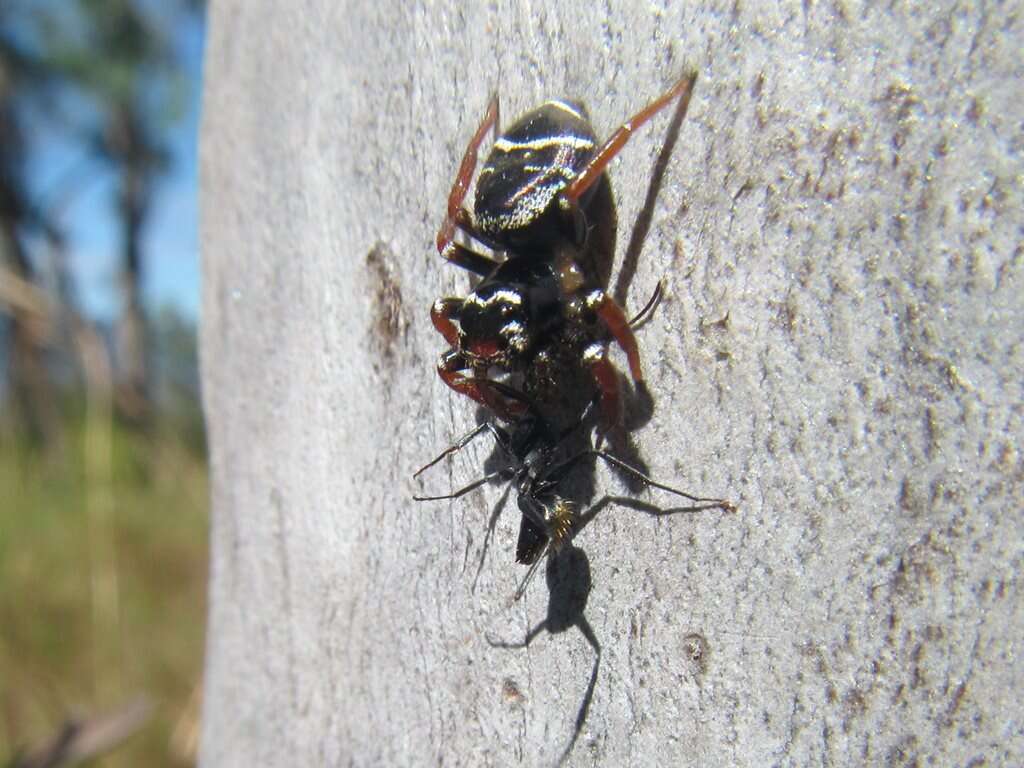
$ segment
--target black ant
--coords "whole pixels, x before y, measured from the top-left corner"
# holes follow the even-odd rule
[[[531,567],[514,596],[519,600],[545,553],[554,554],[571,539],[580,520],[576,503],[561,494],[558,487],[580,463],[589,458],[598,458],[648,487],[653,487],[686,499],[694,504],[674,511],[700,511],[716,508],[726,511],[735,511],[734,505],[726,500],[698,497],[676,488],[657,482],[631,465],[601,449],[585,449],[559,460],[559,454],[569,435],[585,421],[586,413],[573,425],[556,435],[548,422],[539,416],[535,407],[521,393],[499,382],[481,380],[481,386],[493,388],[501,396],[521,402],[526,412],[509,430],[489,420],[480,424],[415,473],[414,478],[461,449],[482,433],[489,432],[509,462],[505,467],[490,473],[451,493],[433,496],[413,496],[415,501],[432,501],[458,498],[493,480],[510,475],[522,516],[516,550],[516,561]]]
[[[447,213],[436,239],[438,251],[449,261],[484,278],[468,296],[439,298],[430,310],[433,324],[451,346],[438,363],[438,373],[449,387],[485,406],[507,422],[524,413],[521,401],[501,396],[484,383],[491,368],[513,375],[536,368],[535,381],[558,381],[568,356],[585,369],[598,388],[605,427],[616,423],[621,408],[617,374],[607,355],[611,336],[625,352],[633,381],[643,382],[638,346],[623,310],[585,271],[580,260],[589,230],[586,212],[603,171],[637,129],[677,98],[683,113],[687,107],[697,74],[688,74],[622,125],[600,146],[582,106],[563,100],[550,101],[527,113],[499,135],[499,101],[495,95],[465,152],[449,196]],[[493,129],[494,142],[477,178],[472,215],[463,205],[476,168],[478,151],[487,133]],[[493,252],[488,256],[455,240],[457,230]]]

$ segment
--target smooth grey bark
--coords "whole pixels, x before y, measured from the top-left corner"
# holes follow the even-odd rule
[[[1022,71],[1023,17],[1005,6],[910,10],[857,3],[711,4],[409,4],[220,0],[211,6],[202,134],[203,376],[213,475],[212,579],[202,754],[203,765],[554,765],[579,733],[566,762],[576,765],[1009,765],[1024,762],[1021,692],[1022,430]],[[519,515],[511,502],[487,542],[487,522],[503,491],[494,484],[454,502],[416,505],[413,492],[440,492],[476,478],[492,450],[483,440],[417,483],[411,472],[475,423],[474,408],[444,387],[432,370],[444,345],[426,316],[434,297],[465,292],[469,277],[438,258],[431,245],[457,161],[494,88],[500,89],[505,120],[555,94],[582,98],[604,134],[690,66],[699,71],[696,93],[668,164],[626,302],[635,311],[662,277],[669,295],[639,338],[657,411],[633,436],[654,476],[738,502],[740,511],[652,518],[626,507],[608,506],[578,535],[572,562],[591,582],[581,621],[540,631],[527,650],[500,649],[488,643],[521,641],[561,596],[539,577],[521,603],[508,604],[522,570],[511,561]],[[610,171],[618,208],[620,265],[670,120],[667,113],[639,133]],[[621,480],[600,468],[597,489],[623,494]],[[583,627],[603,650],[588,700],[596,658]]]

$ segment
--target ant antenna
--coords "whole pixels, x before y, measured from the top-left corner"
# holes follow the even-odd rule
[[[430,501],[454,499],[458,498],[493,480],[501,477],[512,468],[507,467],[488,474],[474,481],[458,490],[448,494],[432,496],[426,496],[414,495],[412,500],[419,501]]]
[[[491,429],[492,433],[495,427],[489,422],[484,422],[472,430],[446,449],[434,459],[422,467],[414,473],[413,478],[417,477],[425,471],[438,463],[445,458],[457,452],[466,446],[469,442],[486,429]]]

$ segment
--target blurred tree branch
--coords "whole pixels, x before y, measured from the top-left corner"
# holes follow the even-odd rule
[[[0,31],[0,267],[3,271],[0,275],[0,305],[9,319],[9,352],[7,372],[11,394],[18,406],[17,413],[27,434],[33,441],[52,443],[57,435],[57,415],[53,404],[52,382],[48,373],[41,338],[48,335],[41,320],[49,314],[34,285],[34,270],[21,238],[26,230],[37,229],[51,236],[56,228],[41,216],[33,202],[26,174],[26,130],[23,125],[23,112],[27,90],[38,84],[44,67],[40,60],[24,50]]]
[[[44,743],[24,755],[15,756],[8,768],[57,768],[93,759],[116,747],[140,729],[152,714],[153,706],[149,700],[140,696],[112,713],[83,719],[71,718],[62,725],[58,732]]]

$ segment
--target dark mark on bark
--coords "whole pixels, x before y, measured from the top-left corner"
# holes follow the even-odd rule
[[[707,667],[709,655],[709,645],[705,637],[699,633],[693,633],[686,635],[683,639],[683,649],[685,656],[685,660],[692,666],[696,673],[702,675],[707,671]]]
[[[394,353],[395,345],[405,336],[408,326],[408,321],[405,316],[402,293],[395,278],[395,256],[386,243],[379,240],[366,255],[366,263],[372,288],[371,309],[371,333],[375,342],[374,347],[384,360],[390,360]]]

